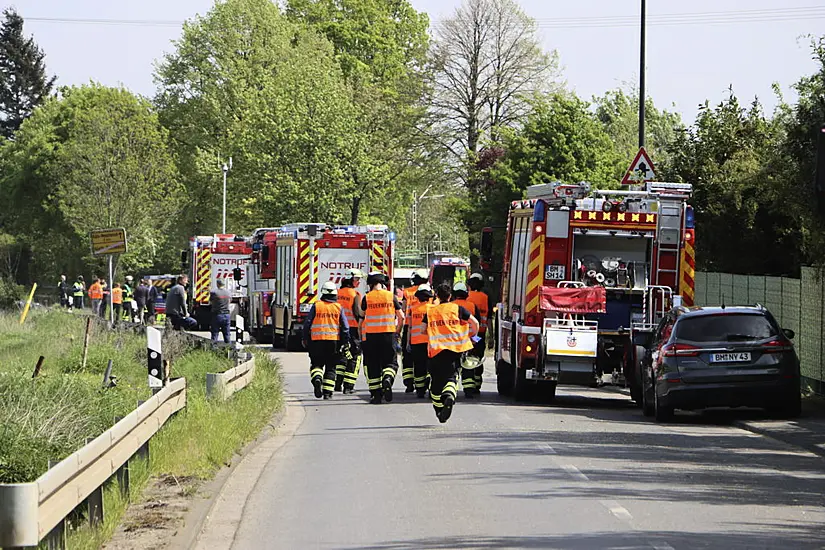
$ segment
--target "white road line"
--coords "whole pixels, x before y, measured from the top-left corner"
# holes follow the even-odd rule
[[[584,481],[589,481],[589,478],[573,465],[569,464],[564,464],[560,466],[572,477]]]
[[[649,542],[650,546],[655,550],[675,550],[672,546],[665,542]]]
[[[556,453],[555,449],[551,446],[549,444],[543,443],[542,444],[538,444],[538,446],[539,450],[545,453],[555,455]]]
[[[615,501],[600,501],[601,504],[607,508],[610,512],[612,514],[619,519],[628,521],[633,519],[633,518],[629,511],[625,508]]]

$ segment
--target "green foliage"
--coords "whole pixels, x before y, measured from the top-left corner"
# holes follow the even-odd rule
[[[0,135],[8,138],[12,137],[22,123],[50,93],[56,77],[48,78],[45,71],[44,54],[31,37],[26,39],[23,35],[23,18],[12,8],[8,8],[3,11],[4,20],[0,26]]]

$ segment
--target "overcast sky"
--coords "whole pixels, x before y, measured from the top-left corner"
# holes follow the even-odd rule
[[[778,81],[789,100],[795,97],[789,88],[797,79],[816,70],[805,35],[825,32],[825,0],[648,0],[648,93],[659,106],[678,110],[688,122],[694,119],[698,105],[708,99],[713,103],[723,99],[730,84],[742,100],[758,96],[769,111],[775,105],[771,84]],[[94,80],[109,85],[121,84],[138,93],[151,96],[155,90],[152,75],[155,61],[172,48],[171,41],[180,36],[178,21],[207,12],[213,0],[18,0],[12,3],[26,20],[26,34],[33,34],[45,52],[49,72],[56,74],[60,84],[78,84]],[[545,48],[558,50],[564,70],[563,78],[584,99],[638,79],[639,31],[638,20],[640,0],[522,0],[522,7],[538,21]],[[427,11],[435,24],[449,14],[461,0],[411,0],[416,9]],[[37,20],[59,18],[139,21],[131,24],[89,23]]]

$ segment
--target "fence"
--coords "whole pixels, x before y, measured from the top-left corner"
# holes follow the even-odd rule
[[[812,390],[821,394],[825,393],[825,300],[825,278],[822,271],[812,268],[802,268],[801,279],[780,277],[736,275],[732,274],[696,272],[695,304],[699,305],[714,306],[724,304],[731,305],[762,304],[771,311],[783,328],[791,329],[796,333],[795,344],[800,358],[802,375]]]

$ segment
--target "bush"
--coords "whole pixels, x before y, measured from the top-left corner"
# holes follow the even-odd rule
[[[0,310],[16,310],[18,302],[24,300],[25,294],[25,288],[6,278],[0,277]]]

